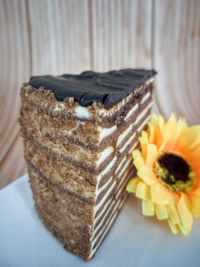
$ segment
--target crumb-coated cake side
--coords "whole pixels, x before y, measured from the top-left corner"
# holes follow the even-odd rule
[[[125,188],[128,180],[134,176],[135,170],[131,161],[131,152],[137,146],[140,133],[145,127],[151,113],[153,81],[156,73],[154,70],[132,69],[125,69],[118,71],[112,71],[107,73],[85,72],[79,75],[45,76],[39,76],[31,77],[30,81],[22,87],[21,92],[22,102],[20,116],[21,129],[24,141],[25,154],[35,206],[38,214],[44,224],[55,237],[61,241],[66,249],[85,260],[92,258],[112,226],[122,207],[127,195]]]

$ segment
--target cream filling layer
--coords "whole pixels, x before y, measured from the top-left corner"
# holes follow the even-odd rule
[[[134,126],[140,122],[140,120],[142,120],[144,116],[145,118],[145,116],[151,107],[153,103],[153,101],[151,101],[146,107],[143,111],[143,112],[140,113],[137,118],[133,125],[134,125]]]
[[[116,145],[117,147],[120,146],[120,145],[122,142],[131,131],[133,127],[133,124],[130,124],[128,128],[118,137]]]
[[[97,177],[97,189],[99,184],[101,180],[101,178],[105,175],[107,174],[105,173],[108,173],[115,163],[117,159],[116,155],[114,158],[107,166]]]
[[[138,141],[135,143],[134,144],[128,152],[127,154],[129,154],[127,155],[131,154],[134,149],[135,149],[138,144]],[[130,155],[130,156],[131,156],[132,155]]]
[[[128,146],[128,145],[132,144],[131,143],[134,139],[136,135],[136,134],[135,132],[132,136],[125,144],[119,151],[121,152],[119,153],[123,153],[124,151]]]
[[[121,146],[120,145],[126,137],[132,130],[134,126],[140,122],[146,114],[149,109],[152,105],[153,102],[150,102],[144,110],[140,113],[139,114],[137,118],[136,117],[136,121],[132,124],[130,124],[130,126],[119,136],[116,144],[117,146]]]
[[[97,181],[97,189],[102,177],[107,173],[108,173],[115,163],[117,159],[116,155],[115,157],[108,165],[100,175],[98,176]],[[102,206],[103,205],[105,200],[107,196],[108,191],[99,203],[95,206],[94,211],[94,216]],[[95,200],[99,198],[98,197],[102,191],[106,188],[109,183],[111,183],[112,179],[112,176],[100,189],[96,191],[96,196]],[[131,160],[129,159],[128,161],[120,172],[119,175],[120,176],[126,168],[130,162]],[[119,170],[122,164],[126,159],[126,158],[127,157],[123,158],[118,167],[116,170],[117,171]],[[131,140],[131,141],[129,140],[126,142],[122,148],[126,147],[131,143],[132,139]],[[132,149],[137,146],[137,142],[133,145]],[[134,136],[135,138],[135,133]]]
[[[88,108],[81,106],[79,106],[75,108],[75,117],[77,117],[81,119],[89,119],[91,118],[91,114],[88,110]]]
[[[105,194],[100,202],[94,206],[94,218],[96,214],[100,208],[101,208],[108,197],[109,195],[112,191],[116,184],[116,180]]]
[[[118,166],[115,171],[115,173],[117,173],[119,169],[120,169],[122,165],[125,161],[127,158],[125,156]]]
[[[105,215],[104,220],[103,219],[100,225],[99,223],[98,229],[97,227],[93,235],[90,240],[92,241],[91,244],[91,248],[90,257],[93,255],[101,243],[113,222],[116,216],[116,215],[113,214],[116,213],[117,215],[117,209],[120,209],[122,206],[126,198],[124,196],[124,198],[117,201],[117,203],[114,203],[115,205],[114,209],[112,204],[108,210]],[[101,227],[105,220],[107,215],[109,214],[110,210],[112,210],[111,214],[104,225],[104,226],[100,232],[98,234],[94,240],[92,240],[93,236],[95,236],[95,234],[100,227]],[[95,244],[99,237],[102,233],[104,230],[104,233],[98,243],[96,247],[93,249],[94,244]],[[126,175],[120,184],[121,185],[129,176],[129,178],[133,175],[131,174],[128,176]],[[118,192],[118,196],[119,196],[123,189],[122,187],[119,193],[119,190]],[[112,218],[111,221],[110,218],[111,218]],[[110,219],[110,224],[109,222]],[[113,211],[112,209],[113,207]],[[128,172],[127,173],[128,175]],[[118,187],[119,189],[119,186]]]
[[[95,236],[97,232],[104,223],[106,217],[109,213],[111,210],[113,205],[110,205],[110,206],[104,216],[104,217],[95,229],[95,231],[93,233],[92,237],[89,239],[92,241],[94,236]],[[94,240],[96,240],[101,233],[103,231],[100,231],[97,236]],[[106,209],[104,209],[98,217],[100,217],[103,213],[105,210]],[[97,220],[98,219],[94,220],[97,221]],[[111,200],[112,202],[112,199]]]
[[[140,113],[134,124],[130,125],[123,133],[118,139],[120,144],[121,143],[122,143],[124,139],[130,132],[135,125],[140,122],[146,114],[152,103],[151,101],[150,103],[145,109],[142,113]],[[94,218],[98,211],[104,204],[108,196],[114,187],[116,183],[115,181],[105,194],[102,199],[94,208]],[[97,188],[103,176],[107,174],[114,165],[117,159],[116,155],[115,157],[101,173],[97,178]],[[103,151],[105,152],[102,152],[102,156],[100,156],[101,160],[99,161],[102,163],[104,158],[104,160],[114,151],[114,147],[108,147],[108,148]],[[112,182],[112,177],[98,190],[97,190],[95,199],[97,199],[100,194],[108,185],[108,184]],[[132,137],[126,142],[120,150],[121,153],[129,146],[134,139],[136,135],[136,133],[134,133]],[[119,177],[123,174],[128,166],[129,163],[130,165],[131,160],[128,160],[128,161],[122,169],[119,174]],[[122,165],[122,162],[126,160],[126,158],[124,158],[116,170],[118,171]],[[136,142],[129,151],[129,152],[135,148],[137,146],[138,142]],[[147,120],[146,119],[144,123],[144,126]]]
[[[109,230],[117,215],[117,211],[116,213],[113,217],[107,227],[107,223],[106,225],[107,229],[106,230],[102,236],[100,240],[98,245],[93,249],[92,247],[93,247],[96,241],[96,240],[91,243],[91,249],[89,258],[91,258],[94,254],[98,248],[104,238]],[[113,211],[112,215],[114,213]]]
[[[110,163],[98,177],[97,182],[98,180],[97,186],[98,188],[98,185],[101,180],[101,179],[105,174],[107,172],[111,169],[115,162],[116,162],[117,158],[116,156],[113,161],[110,162]],[[120,150],[120,153],[123,153],[125,150],[131,143],[134,139],[136,135],[136,133],[135,132],[129,140],[127,140],[127,141]],[[126,129],[123,134],[124,134],[123,139],[121,136],[120,142],[121,144],[124,138],[126,138],[127,135],[136,123],[136,121],[133,125],[129,125],[132,127]],[[97,199],[100,193],[105,189],[108,184],[110,180],[110,178],[105,185],[97,191],[96,198]],[[147,112],[150,107],[150,105],[148,105],[145,110],[141,113],[140,120],[145,116]],[[130,159],[125,165],[121,171],[120,170],[119,176],[121,175],[126,168],[130,162]],[[129,152],[135,148],[137,146],[138,142],[136,142],[129,151]],[[148,120],[150,118],[148,117],[144,122],[143,124],[142,124],[144,128],[144,126]],[[122,164],[122,162],[121,162],[117,169],[115,170],[117,171],[119,170]],[[101,204],[104,198],[103,197],[102,201],[101,201],[97,204],[100,205],[99,207],[101,207]],[[139,119],[138,122],[136,119],[137,123],[139,123]],[[123,160],[125,161],[126,158],[124,158]],[[96,213],[98,210],[95,212]],[[113,162],[114,160],[114,163]]]
[[[127,120],[138,110],[139,106],[138,102],[135,106],[134,104],[134,106],[127,114],[125,118],[125,120]]]
[[[99,210],[104,204],[109,194],[112,190],[116,184],[116,182],[113,183],[113,184],[106,193],[100,202],[96,205],[95,204],[94,211],[94,218],[95,216]],[[119,180],[121,175],[122,176],[126,170],[126,169],[131,162],[132,159],[130,158],[120,172],[118,176],[118,178]],[[108,201],[105,206],[99,214],[94,220],[94,225],[99,218],[105,210],[109,204],[111,202],[109,201]],[[112,183],[112,178],[114,177],[111,177],[103,187],[102,186],[100,190],[98,190],[98,195],[106,188],[109,183]],[[124,162],[127,158],[125,157],[120,163],[120,164],[117,169],[117,171],[118,171]],[[134,149],[136,147],[137,143],[138,142],[136,142],[131,149]],[[121,183],[124,181],[120,182]]]
[[[116,155],[114,158],[107,166],[97,177],[97,183],[96,188],[98,188],[100,182],[103,176],[107,174],[105,173],[108,173],[114,165],[117,159]],[[106,188],[108,184],[112,182],[112,179],[110,179],[98,190],[96,190],[95,202],[97,200],[101,192]],[[97,206],[102,203],[102,202],[104,199],[106,195],[107,197],[107,193],[106,193],[103,198],[97,205]]]
[[[107,199],[108,194],[109,196],[108,192],[111,192],[114,187],[114,186],[116,183],[115,181],[111,187],[112,188],[108,190],[100,202],[96,205],[95,204],[94,211],[95,222],[97,217],[98,220],[99,216],[99,214],[96,218],[95,216],[102,207]],[[111,177],[106,183],[103,187],[105,188],[109,183],[112,183],[112,180],[113,176],[111,176]],[[120,175],[122,175],[125,170],[125,168],[124,166],[120,173],[121,174],[117,176],[120,177]],[[107,202],[106,205],[103,209],[100,214],[102,214],[102,213],[105,209],[108,204]],[[101,187],[100,191],[101,189],[101,193],[103,189]],[[125,158],[124,158],[123,161],[127,159]],[[128,165],[129,164],[126,164],[126,168]],[[132,162],[130,161],[130,159],[128,163]],[[100,194],[98,190],[98,195]]]
[[[100,126],[97,127],[99,128],[97,128],[99,132],[99,143],[106,137],[112,134],[117,128],[117,126],[115,125],[109,128],[104,128]]]
[[[95,217],[93,224],[94,227],[96,223],[105,211],[112,201],[112,198],[109,198],[104,205],[103,210],[102,208],[101,212],[99,212],[98,216]]]
[[[93,238],[95,235],[95,234],[99,228],[103,225],[104,220],[102,220],[102,221],[98,226],[94,232],[93,236],[89,239],[93,242],[91,242],[92,246],[93,246],[103,231],[104,230],[105,230],[106,223],[105,223],[103,228],[102,229],[97,235],[94,240]],[[115,205],[115,208],[113,210],[111,214],[112,216],[113,212],[114,211],[115,211],[118,206],[119,205]],[[111,207],[109,210],[110,211],[113,206],[112,204]],[[120,201],[119,199],[117,203],[121,202]],[[105,220],[105,217],[104,218]]]
[[[141,104],[143,104],[149,97],[150,99],[151,94],[149,90],[142,99],[140,103]]]
[[[120,181],[119,185],[118,185],[116,190],[117,194],[116,192],[116,198],[118,198],[121,193],[124,189],[122,186],[121,188],[121,186],[128,177],[130,177],[128,178],[132,177],[133,174],[131,172],[129,175],[129,169],[125,172],[124,176],[125,178],[124,179]]]
[[[149,120],[151,116],[150,114],[140,126],[137,130],[139,132],[142,130]]]
[[[129,172],[129,169],[125,171],[121,177],[119,177],[120,181],[119,185],[117,187],[116,191],[117,193],[115,197],[117,198],[119,196],[118,191],[120,188],[120,187],[126,179]],[[108,206],[113,199],[111,197],[110,201],[107,202],[102,210],[94,220],[94,226],[95,224],[99,219],[105,211]],[[105,217],[102,220],[95,229],[94,233],[93,231],[93,236],[92,235],[91,240],[98,230],[104,222],[104,219],[105,219],[107,215],[110,211],[112,207],[112,205],[111,205],[104,216]],[[120,192],[122,192],[122,188]]]
[[[123,174],[127,168],[130,163],[131,163],[131,159],[129,159],[121,170],[118,176],[119,177]],[[121,178],[117,178],[119,179]]]
[[[97,191],[96,199],[97,199],[103,190],[106,189],[107,186],[112,183],[112,180],[113,176],[111,176],[109,180]]]
[[[100,153],[98,157],[99,157],[97,163],[97,167],[99,167],[103,161],[109,157],[114,151],[114,148],[112,146],[108,146],[110,147],[107,147],[104,151]]]
[[[126,198],[124,197],[123,199],[118,201],[115,206],[115,207],[112,212],[110,216],[105,225],[95,239],[95,240],[92,241],[91,246],[90,257],[89,255],[90,259],[94,254],[100,245],[102,241],[108,232],[116,217],[118,213],[117,214],[117,209],[120,209],[122,206]],[[98,239],[100,235],[104,230],[104,233],[100,239],[99,242],[95,248],[93,249],[94,244],[95,244]],[[111,219],[109,222],[110,217]]]

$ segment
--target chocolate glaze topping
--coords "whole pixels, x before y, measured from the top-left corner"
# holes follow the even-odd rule
[[[122,99],[141,85],[147,80],[156,74],[156,70],[134,69],[124,69],[117,71],[112,71],[105,73],[99,73],[91,71],[86,71],[78,75],[65,74],[61,76],[53,76],[49,75],[41,76],[34,76],[30,78],[29,84],[36,88],[43,88],[54,92],[56,99],[61,101],[68,97],[74,97],[74,100],[78,102],[82,106],[86,106],[90,105],[94,102],[100,102],[104,104],[106,108],[110,108],[115,104],[121,101]]]

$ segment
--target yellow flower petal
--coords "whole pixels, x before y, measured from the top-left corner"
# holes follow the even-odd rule
[[[162,128],[158,127],[157,131],[155,131],[154,142],[157,147],[158,151],[161,151],[164,140],[164,134]]]
[[[133,161],[134,165],[136,168],[137,169],[139,170],[143,165],[144,167],[144,162],[143,158],[140,157],[139,159],[139,157]]]
[[[191,196],[192,194],[192,197],[195,197],[200,198],[200,188],[198,188],[193,192],[192,192]]]
[[[170,144],[173,140],[174,136],[176,133],[175,131],[177,127],[175,126],[177,125],[176,122],[176,118],[174,114],[172,114],[170,118],[166,124],[165,124],[163,128],[164,130],[165,135],[164,138],[165,136],[165,141],[168,141]]]
[[[150,200],[142,200],[142,211],[143,215],[147,216],[151,216],[155,215],[155,210],[154,203]]]
[[[149,166],[152,166],[156,158],[158,153],[157,152],[157,148],[156,146],[152,144],[148,144],[147,146],[147,150],[145,163]]]
[[[177,120],[174,114],[173,114],[168,121],[163,127],[164,135],[164,140],[163,145],[161,149],[163,150],[167,143],[167,150],[173,150],[175,144],[177,139],[179,138],[183,130],[187,128],[187,124],[184,119],[180,118],[177,123]]]
[[[182,228],[187,229],[185,228],[190,229],[191,229],[192,223],[193,223],[193,219],[192,214],[188,206],[188,202],[187,198],[184,193],[181,193],[181,195],[180,199],[178,203],[178,210],[181,221]],[[188,232],[185,230],[184,230],[184,231]]]
[[[137,175],[145,182],[149,185],[152,185],[156,183],[157,181],[155,177],[154,172],[147,166],[145,165],[143,166],[138,170]]]
[[[156,204],[155,207],[155,212],[158,220],[164,220],[168,218],[168,211],[166,205],[164,205]]]
[[[168,215],[170,220],[172,224],[179,224],[180,222],[180,220],[177,208],[178,200],[178,195],[177,198],[175,194],[173,195],[171,195],[169,199],[169,203],[167,207],[168,209]]]
[[[164,120],[163,116],[159,115],[158,117],[156,114],[152,114],[150,121],[150,123],[156,128],[159,124],[159,126],[163,126],[165,124],[165,120]]]
[[[149,138],[149,142],[155,144],[159,150],[163,143],[164,139],[164,134],[162,129],[163,123],[164,125],[164,120],[162,116],[160,116],[152,115],[152,117],[149,124],[148,125]]]
[[[200,151],[200,124],[199,126],[195,126],[191,127],[188,128],[183,131],[182,132],[180,136],[179,140],[177,140],[178,145],[185,154],[193,152],[195,152],[198,156],[199,159]]]
[[[141,134],[142,137],[147,140],[148,143],[148,136],[147,132],[143,130]]]
[[[168,204],[169,202],[169,194],[167,189],[163,187],[160,183],[157,183],[151,186],[151,197],[153,202],[157,204]]]
[[[196,196],[193,200],[192,198],[192,205],[191,210],[193,215],[198,218],[199,216],[200,218],[200,198],[196,198]]]
[[[189,227],[184,227],[181,225],[179,225],[181,231],[183,235],[188,235],[191,231],[191,226]]]
[[[141,143],[141,139],[139,137],[139,139],[141,146],[141,155],[143,158],[144,160],[146,158],[147,150],[147,144],[145,143]]]
[[[148,135],[146,131],[142,131],[141,136],[138,138],[141,146],[144,144],[148,144],[149,143],[148,139]]]
[[[133,178],[128,182],[128,183],[126,187],[126,189],[130,194],[131,192],[134,193],[136,192],[136,189],[138,182],[141,180],[137,177]]]
[[[177,122],[177,126],[178,126],[177,130],[176,139],[179,138],[182,131],[188,128],[188,125],[185,119],[183,118],[179,118],[179,120]]]
[[[140,167],[144,165],[144,159],[142,157],[140,152],[138,151],[140,150],[134,150],[132,153],[133,160],[134,166],[135,164],[136,169],[140,169]]]
[[[180,232],[180,228],[179,225],[175,224],[174,224],[169,220],[168,219],[168,223],[173,234],[176,234]]]
[[[140,198],[141,199],[145,200],[149,199],[149,190],[148,186],[144,183],[145,182],[139,181],[136,188],[136,197]]]
[[[152,124],[150,123],[149,122],[147,130],[148,132],[148,139],[150,144],[153,144],[154,142],[154,134],[155,130]]]
[[[139,150],[137,149],[136,149],[132,151],[132,156],[134,160],[138,158],[138,157],[141,158],[141,154]]]
[[[200,125],[195,125],[197,126],[192,126],[185,129],[182,133],[181,137],[181,141],[182,145],[184,145],[186,148],[188,145],[195,146],[197,144],[199,144],[200,140]]]

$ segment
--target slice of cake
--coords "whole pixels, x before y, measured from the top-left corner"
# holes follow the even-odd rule
[[[99,73],[88,71],[79,75],[47,76],[36,76],[31,78],[29,82],[22,87],[21,94],[22,100],[20,120],[22,134],[24,139],[25,155],[36,209],[45,226],[62,242],[67,250],[81,257],[85,260],[89,260],[93,256],[113,224],[121,209],[127,195],[125,188],[129,179],[133,177],[135,172],[130,156],[132,151],[137,145],[137,139],[148,120],[151,112],[153,81],[156,72],[152,70],[135,69],[126,69],[118,71],[111,71],[107,73]]]

